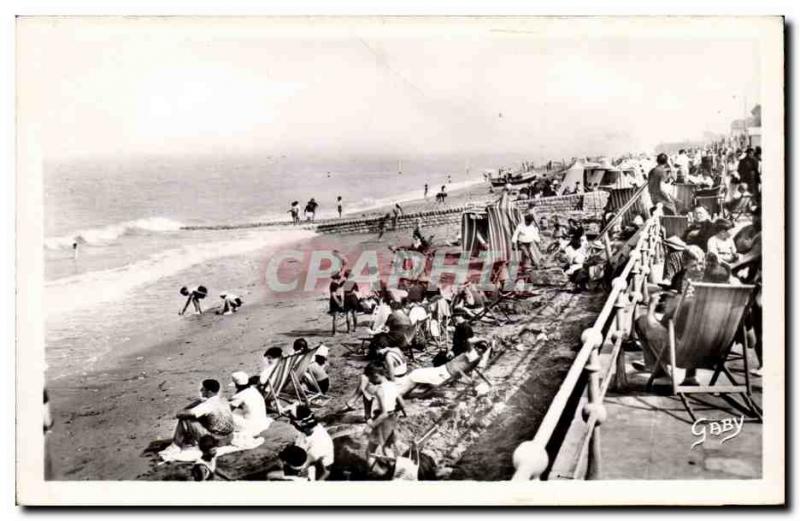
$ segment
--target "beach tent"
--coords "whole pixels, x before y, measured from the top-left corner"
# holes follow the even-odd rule
[[[470,256],[477,256],[481,250],[481,243],[477,236],[488,242],[489,228],[488,214],[484,211],[470,211],[463,212],[461,225],[462,251],[469,252]]]
[[[570,191],[574,190],[576,182],[583,186],[584,180],[584,172],[585,166],[584,162],[580,160],[576,160],[565,172],[562,180],[557,190],[557,195],[562,195],[568,187]]]
[[[469,252],[471,256],[476,256],[481,252],[480,242],[477,237],[478,233],[483,238],[490,253],[489,260],[493,262],[500,260],[510,260],[514,257],[511,242],[511,238],[516,227],[522,220],[522,213],[510,200],[507,193],[503,195],[498,202],[487,206],[486,211],[470,211],[462,213],[462,248],[464,252]]]

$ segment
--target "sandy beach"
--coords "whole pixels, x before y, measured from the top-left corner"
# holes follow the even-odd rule
[[[295,338],[305,337],[309,343],[324,342],[332,348],[329,366],[332,384],[330,409],[336,407],[343,395],[350,393],[363,364],[343,358],[341,343],[349,341],[343,332],[332,338],[325,287],[314,293],[300,292],[283,296],[278,301],[264,289],[261,267],[264,253],[250,255],[249,265],[254,266],[246,281],[231,281],[231,285],[247,287],[250,292],[243,307],[235,315],[223,316],[210,312],[197,316],[177,317],[172,326],[148,332],[126,343],[124,351],[114,350],[98,361],[91,372],[58,379],[49,386],[56,426],[49,439],[58,479],[133,479],[150,469],[153,462],[141,454],[152,442],[169,438],[174,427],[174,414],[197,396],[201,379],[215,378],[227,386],[232,372],[242,370],[252,374],[258,371],[261,357],[266,348],[276,345],[288,347]],[[387,232],[382,243],[375,242],[375,235],[321,235],[291,246],[298,250],[331,249],[348,250],[367,247],[384,250],[387,244],[406,244],[410,242],[410,231]],[[488,196],[488,185],[477,185],[450,194],[447,205],[457,205],[467,201]],[[457,225],[425,230],[440,239],[455,239],[459,233]],[[403,204],[408,212],[435,206],[430,198]],[[221,265],[243,262],[239,257],[228,257],[215,261]],[[183,302],[176,297],[175,309]]]

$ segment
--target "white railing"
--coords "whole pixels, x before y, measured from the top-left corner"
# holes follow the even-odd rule
[[[600,473],[599,445],[600,437],[598,427],[606,418],[606,411],[603,403],[605,395],[612,381],[616,380],[616,388],[625,388],[624,357],[619,356],[623,341],[630,335],[632,324],[632,315],[625,310],[633,309],[638,303],[649,299],[646,281],[657,255],[660,236],[660,217],[662,212],[660,204],[642,227],[638,241],[620,275],[614,279],[611,291],[593,326],[583,331],[581,338],[582,346],[559,389],[552,401],[533,439],[520,444],[514,452],[513,461],[515,468],[514,480],[528,480],[539,479],[551,467],[551,459],[546,447],[565,413],[569,402],[585,370],[588,375],[588,400],[581,413],[588,428],[580,446],[578,461],[588,456],[588,478],[597,478]],[[608,366],[601,379],[600,349],[607,341],[613,345]],[[634,203],[635,197],[619,211],[616,218],[620,218]],[[613,225],[613,220],[602,233],[605,238]]]

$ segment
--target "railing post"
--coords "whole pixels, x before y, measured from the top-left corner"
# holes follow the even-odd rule
[[[603,343],[602,333],[598,329],[590,328],[583,332],[582,337],[583,342],[592,344],[589,360],[585,368],[588,373],[589,384],[588,389],[588,403],[583,407],[582,414],[584,421],[589,422],[592,416],[596,417],[592,432],[587,464],[587,479],[599,479],[601,475],[601,466],[600,433],[598,427],[605,419],[605,408],[602,402],[600,387],[600,375],[601,365],[599,359],[599,351]]]
[[[610,261],[612,257],[612,250],[609,237],[607,232],[603,234],[603,239],[606,255],[606,257],[607,261]]]
[[[615,303],[616,313],[616,330],[617,338],[620,339],[620,347],[615,362],[616,366],[613,383],[614,389],[620,392],[624,392],[627,388],[627,376],[625,368],[625,362],[624,341],[629,338],[630,332],[626,318],[626,310],[630,302],[628,291],[622,290],[619,294]],[[626,280],[621,280],[620,284],[627,286]]]

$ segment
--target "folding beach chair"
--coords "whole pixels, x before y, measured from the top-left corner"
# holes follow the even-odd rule
[[[315,347],[305,352],[298,355],[293,366],[290,370],[289,375],[289,379],[292,385],[294,392],[294,397],[284,390],[282,394],[298,400],[307,405],[311,405],[314,400],[325,396],[315,379],[307,372],[310,365],[313,361],[322,344],[320,344]],[[306,390],[306,386],[302,385],[304,381],[309,382],[313,392],[310,396]]]
[[[700,394],[741,395],[747,409],[760,420],[762,415],[752,399],[747,353],[747,336],[744,330],[743,317],[752,297],[755,286],[702,283],[691,283],[687,293],[693,292],[693,296],[682,296],[674,317],[668,324],[669,342],[669,360],[664,360],[666,348],[660,353],[655,353],[656,363],[671,379],[673,393],[679,396],[694,422],[696,417],[687,398],[687,394]],[[744,343],[744,383],[739,383],[726,366],[736,333],[737,328],[742,328]],[[676,368],[715,370],[708,385],[681,385],[677,379]],[[729,385],[717,385],[718,378],[723,372],[729,381]],[[656,373],[655,371],[648,382],[648,388],[652,385]]]
[[[272,401],[274,408],[280,416],[284,414],[280,396],[287,384],[291,378],[292,371],[298,359],[303,355],[296,353],[295,354],[287,355],[280,358],[273,367],[271,372],[268,377],[266,383],[260,386],[262,392],[268,407]]]
[[[741,197],[738,201],[731,201],[729,208],[729,218],[734,221],[740,218],[744,214],[749,211],[750,206],[752,201],[752,194],[746,194]]]
[[[670,238],[668,237],[676,236],[682,239],[688,228],[689,224],[688,216],[673,216],[661,215],[661,225],[664,230],[665,237]]]

